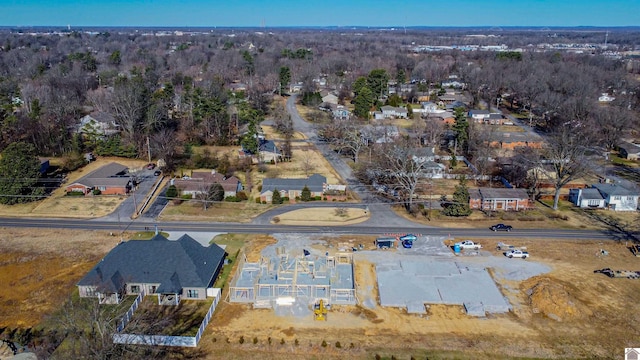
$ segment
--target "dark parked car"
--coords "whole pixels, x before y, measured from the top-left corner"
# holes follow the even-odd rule
[[[158,176],[162,173],[161,172],[160,170],[156,170],[154,173],[154,176]]]
[[[489,228],[493,231],[510,231],[512,230],[512,226],[503,224],[497,224],[492,226]]]

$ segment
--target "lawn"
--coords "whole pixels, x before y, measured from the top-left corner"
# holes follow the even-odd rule
[[[222,202],[210,204],[205,211],[202,202],[193,200],[191,201],[183,201],[179,203],[169,202],[158,218],[163,221],[206,221],[229,222],[237,222],[244,223],[249,222],[256,216],[274,207],[274,205],[268,204],[258,204],[253,201],[231,202]]]

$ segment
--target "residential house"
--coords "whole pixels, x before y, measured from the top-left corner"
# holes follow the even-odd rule
[[[422,102],[421,105],[423,112],[428,113],[434,113],[438,111],[439,110],[438,105],[432,102]]]
[[[524,131],[526,132],[496,132],[490,135],[491,139],[488,144],[495,148],[509,150],[513,150],[519,147],[542,148],[543,140],[538,134]]]
[[[231,92],[235,94],[237,93],[246,91],[248,88],[246,84],[244,83],[238,82],[234,82],[229,85],[229,87]]]
[[[605,206],[605,200],[600,192],[595,188],[578,188],[576,189],[570,189],[569,196],[569,201],[581,208],[589,209],[604,208]]]
[[[343,105],[341,105],[331,104],[330,107],[332,115],[334,119],[345,120],[349,119],[351,116],[351,112]]]
[[[289,92],[292,93],[297,93],[301,91],[303,87],[303,82],[296,82],[298,83],[293,83],[289,84]]]
[[[77,284],[80,297],[97,297],[102,304],[117,304],[127,295],[137,295],[142,292],[148,295],[156,295],[160,305],[178,305],[181,299],[198,300],[206,299],[208,289],[212,287],[223,266],[226,253],[222,248],[215,244],[204,246],[186,234],[174,242],[157,233],[151,240],[133,240],[122,242],[113,249],[86,275]]]
[[[485,119],[485,123],[487,123],[493,125],[503,125],[504,121],[504,117],[502,114],[496,113],[490,113],[488,117],[488,118]]]
[[[242,158],[251,157],[254,161],[266,163],[275,162],[282,162],[283,153],[272,140],[267,140],[262,136],[258,136],[258,154],[254,154],[243,146],[239,152],[239,157]]]
[[[433,120],[442,122],[442,123],[451,125],[455,123],[455,119],[454,114],[448,111],[440,111],[438,112],[429,114],[427,117],[427,120]]]
[[[104,195],[124,195],[129,193],[134,187],[133,181],[126,166],[115,162],[112,162],[97,169],[70,184],[66,188],[66,192],[81,192],[86,195],[91,193],[94,190],[98,190]]]
[[[453,102],[445,105],[445,109],[452,112],[457,108],[462,108],[466,110],[467,108],[467,104],[459,100],[457,100]]]
[[[630,142],[623,141],[618,145],[618,149],[621,157],[622,157],[629,160],[639,160],[640,156],[640,145],[635,144]]]
[[[311,191],[311,197],[321,197],[328,188],[326,177],[318,174],[314,174],[307,178],[296,178],[292,179],[280,178],[263,178],[260,196],[261,201],[269,203],[272,201],[273,192],[277,190],[280,194],[282,198],[287,197],[292,201],[295,201],[296,197],[300,197],[305,186]]]
[[[366,125],[361,129],[360,133],[362,141],[366,145],[375,144],[390,143],[394,141],[399,137],[399,131],[397,126],[393,125]]]
[[[449,79],[441,82],[441,86],[444,88],[452,88],[461,89],[465,87],[466,85],[465,83],[457,80],[451,79]]]
[[[447,94],[442,95],[438,97],[439,101],[444,105],[453,103],[454,102],[459,100],[457,96],[453,94],[445,93]]]
[[[398,107],[394,107],[386,105],[381,107],[382,117],[384,119],[405,118],[409,117],[408,116],[408,112],[406,108]]]
[[[337,105],[338,103],[338,96],[332,93],[327,91],[323,91],[321,94],[323,103],[329,104],[333,104]]]
[[[243,187],[241,182],[236,176],[228,176],[216,172],[213,169],[211,172],[203,171],[194,171],[189,178],[183,179],[176,179],[173,184],[178,188],[183,195],[191,195],[195,197],[200,194],[207,193],[209,189],[213,184],[218,183],[224,188],[224,197],[236,196],[238,192],[242,191]]]
[[[534,209],[534,203],[530,198],[525,189],[513,188],[479,188],[477,189],[470,189],[469,192],[470,196],[469,205],[473,210],[494,211],[516,211]]]
[[[422,166],[421,177],[432,179],[439,179],[443,178],[446,171],[446,166],[440,163],[435,161],[435,155],[433,147],[424,147],[420,148],[415,148],[411,159]]]
[[[598,183],[591,186],[596,189],[597,189],[605,200],[606,208],[616,211],[635,211],[638,207],[638,200],[640,196],[640,192],[636,190],[631,190],[616,184]]]
[[[103,137],[115,134],[119,132],[119,127],[116,122],[114,117],[110,114],[105,112],[97,111],[84,116],[79,121],[75,132],[89,136]]]
[[[489,110],[479,109],[473,109],[468,112],[468,115],[474,122],[479,123],[484,123],[486,119],[488,119],[490,115],[490,111]]]

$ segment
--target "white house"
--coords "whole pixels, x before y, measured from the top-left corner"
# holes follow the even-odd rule
[[[628,189],[616,184],[598,183],[600,184],[593,184],[592,187],[598,190],[605,200],[606,206],[609,209],[616,211],[635,211],[638,207],[638,200],[640,196],[638,191]]]
[[[605,200],[598,190],[594,188],[581,188],[579,189],[570,189],[569,197],[569,201],[581,208],[589,209],[604,208],[605,206]]]
[[[479,123],[483,123],[486,119],[488,119],[490,115],[490,111],[486,110],[474,109],[469,111],[468,116],[472,118],[475,122]]]
[[[408,114],[408,113],[407,109],[400,107],[394,107],[386,105],[381,107],[382,115],[383,119],[398,118],[407,118]]]

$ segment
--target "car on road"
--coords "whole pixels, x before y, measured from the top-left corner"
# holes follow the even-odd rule
[[[499,223],[501,224],[497,224],[490,227],[491,230],[495,232],[496,231],[507,231],[507,232],[512,230],[512,226]]]
[[[159,176],[161,174],[161,170],[157,170],[154,172],[154,176]]]
[[[146,165],[146,169],[151,170],[152,170],[157,166],[153,163],[150,163]]]

